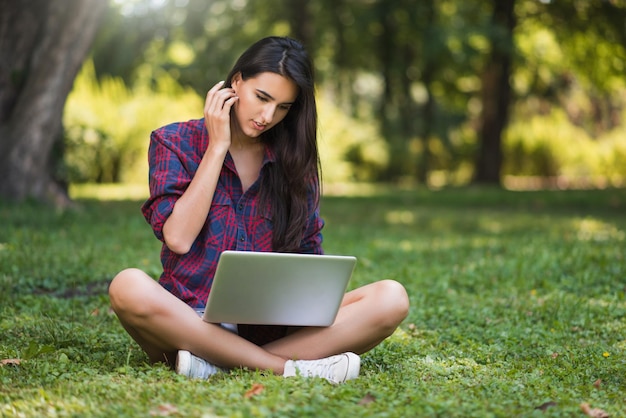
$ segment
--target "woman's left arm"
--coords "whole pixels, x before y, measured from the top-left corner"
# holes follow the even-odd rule
[[[322,241],[323,241],[322,230],[324,226],[324,222],[320,215],[319,195],[320,193],[317,180],[311,184],[307,203],[309,215],[308,220],[306,224],[300,251],[303,253],[318,254],[323,254]]]

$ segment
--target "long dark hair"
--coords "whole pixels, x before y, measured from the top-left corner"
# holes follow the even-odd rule
[[[320,169],[317,141],[317,113],[314,92],[314,76],[312,63],[303,45],[294,39],[283,37],[268,37],[257,42],[244,52],[235,64],[225,81],[225,86],[229,87],[235,74],[240,73],[243,81],[264,72],[272,72],[292,80],[297,86],[299,90],[297,97],[283,120],[260,138],[271,147],[276,156],[276,163],[268,165],[266,174],[261,182],[261,208],[270,208],[273,225],[273,250],[281,252],[297,252],[300,248],[309,214],[307,195],[314,192],[316,208],[319,201]]]

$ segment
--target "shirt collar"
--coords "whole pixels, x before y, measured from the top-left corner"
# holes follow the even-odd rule
[[[272,163],[276,162],[276,156],[274,150],[267,144],[265,144],[265,148],[263,164],[264,165],[268,163]]]
[[[262,165],[263,167],[268,164],[276,162],[276,155],[274,150],[268,145],[264,143],[264,153]],[[228,168],[234,172],[236,171],[232,157],[229,151],[224,163]]]

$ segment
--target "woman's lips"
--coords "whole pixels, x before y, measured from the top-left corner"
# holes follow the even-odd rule
[[[261,124],[255,121],[253,121],[252,125],[256,130],[263,131],[266,127],[266,125],[265,124]]]

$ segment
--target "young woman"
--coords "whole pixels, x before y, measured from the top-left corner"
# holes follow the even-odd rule
[[[177,372],[191,377],[204,378],[226,369],[240,367],[270,371],[278,375],[322,377],[335,383],[358,377],[360,365],[359,354],[366,352],[391,335],[408,313],[408,297],[402,284],[391,280],[379,281],[348,292],[344,298],[335,323],[329,327],[223,326],[204,322],[201,317],[220,253],[225,250],[291,252],[322,254],[322,222],[319,213],[319,179],[313,69],[308,56],[301,44],[290,38],[270,37],[256,42],[239,59],[224,82],[220,82],[207,92],[203,119],[169,125],[152,132],[149,155],[150,169],[150,197],[142,207],[143,214],[163,244],[161,258],[164,270],[158,283],[139,269],[125,269],[113,279],[109,291],[112,306],[122,325],[153,362],[164,361],[176,367]]]

